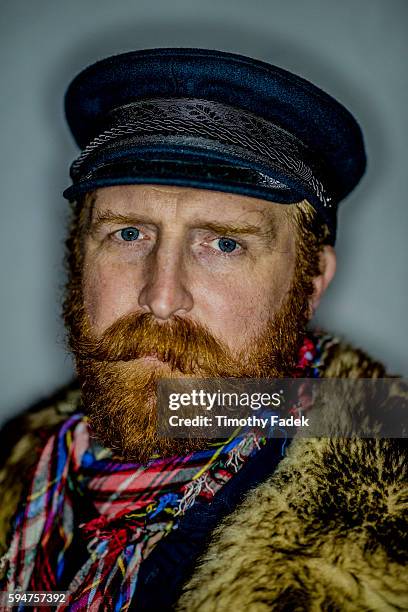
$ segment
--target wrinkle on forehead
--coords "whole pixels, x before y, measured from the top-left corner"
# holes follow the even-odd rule
[[[161,192],[164,193],[176,194],[177,193],[183,193],[185,190],[185,188],[169,185],[165,186],[159,185],[152,185],[148,188],[152,191],[155,191],[159,193]]]
[[[191,219],[198,216],[208,216],[211,220],[218,221],[240,222],[257,224],[261,226],[269,222],[279,223],[285,221],[287,206],[252,197],[209,190],[185,187],[153,185],[123,185],[103,188],[93,193],[96,198],[96,209],[102,213],[105,207],[124,215],[130,215],[136,212],[142,214],[146,212],[151,219],[155,214],[162,221],[164,210],[168,220],[174,220],[178,218]]]

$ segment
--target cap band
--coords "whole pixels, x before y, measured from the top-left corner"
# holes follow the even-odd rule
[[[167,147],[173,150],[184,148],[219,154],[225,158],[235,158],[237,167],[239,162],[247,167],[241,169],[248,175],[240,181],[245,183],[251,172],[254,185],[284,190],[286,185],[294,181],[302,186],[302,191],[311,192],[325,210],[333,206],[334,195],[327,183],[327,172],[311,150],[297,138],[279,126],[252,113],[221,103],[207,100],[187,98],[141,100],[116,108],[108,115],[104,131],[90,142],[71,166],[71,174],[74,184],[94,179],[119,159],[143,162],[144,158],[141,152],[137,153],[137,149],[162,149]],[[135,163],[132,171],[138,171]]]

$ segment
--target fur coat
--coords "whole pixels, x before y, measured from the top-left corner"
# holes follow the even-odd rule
[[[254,611],[273,610],[282,612],[311,611],[375,611],[408,610],[408,498],[405,439],[295,438],[275,471],[249,492],[235,510],[212,531],[205,550],[186,579],[174,607],[180,611],[193,612]],[[24,486],[24,478],[51,430],[77,408],[79,391],[70,388],[45,404],[40,405],[10,422],[1,433],[0,456],[0,558],[7,549],[12,519]],[[384,368],[365,354],[337,340],[333,340],[326,345],[321,376],[340,378],[373,378],[385,376]],[[392,392],[397,411],[408,410],[408,392],[397,378]]]

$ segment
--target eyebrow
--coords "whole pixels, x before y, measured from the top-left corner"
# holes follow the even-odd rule
[[[277,230],[276,222],[272,219],[268,219],[263,226],[243,222],[238,224],[234,223],[225,223],[213,222],[205,220],[195,220],[193,227],[197,229],[209,230],[219,235],[225,236],[238,235],[255,235],[269,240],[276,236]],[[149,223],[154,224],[156,223],[145,215],[139,216],[132,214],[120,214],[108,209],[104,211],[96,211],[93,219],[91,220],[90,227],[92,231],[97,231],[102,225],[110,223],[113,224],[144,224]]]
[[[141,217],[131,214],[122,214],[114,212],[110,210],[106,210],[102,212],[96,211],[94,217],[91,221],[90,226],[93,231],[95,231],[105,224],[111,223],[112,224],[140,224],[153,223],[153,220],[148,220],[145,216]]]
[[[194,223],[195,227],[202,229],[207,229],[219,235],[254,235],[269,238],[276,234],[276,227],[274,223],[268,223],[263,227],[247,223],[234,224],[202,221],[203,222],[198,221]]]

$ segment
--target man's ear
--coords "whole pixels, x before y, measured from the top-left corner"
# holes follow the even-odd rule
[[[320,263],[319,265],[321,273],[313,279],[314,291],[310,299],[310,303],[311,315],[316,310],[320,302],[320,300],[334,276],[336,271],[336,254],[334,248],[328,245],[325,245],[320,254]]]

